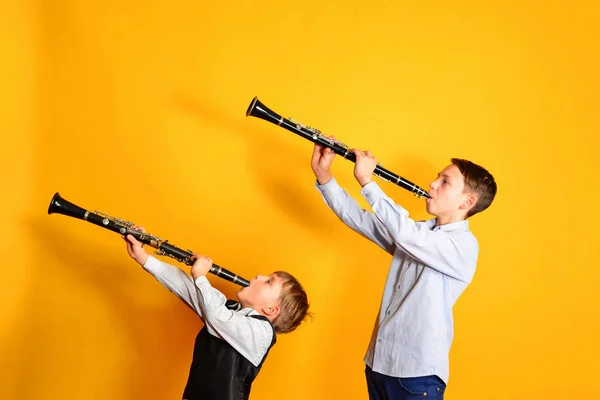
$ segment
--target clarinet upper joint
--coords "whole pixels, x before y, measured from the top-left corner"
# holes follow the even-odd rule
[[[290,117],[291,118],[288,118],[289,121],[296,125],[296,128],[302,130],[306,130],[313,133],[313,134],[320,135],[321,135],[321,131],[315,128],[305,125],[298,121]]]
[[[131,228],[134,224],[132,222],[117,218],[105,213],[96,210],[92,213],[104,218],[103,219],[111,221],[116,224],[127,228]]]
[[[327,145],[327,144],[332,147],[336,147],[340,150],[344,151],[347,153],[349,149],[349,146],[339,140],[328,137],[319,132],[318,134],[313,135],[313,139],[322,142],[319,144],[323,144]]]

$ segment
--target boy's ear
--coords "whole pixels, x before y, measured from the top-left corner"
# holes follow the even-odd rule
[[[264,315],[268,317],[275,317],[279,314],[280,310],[280,309],[279,305],[275,304],[268,306],[263,308],[262,310]]]
[[[478,196],[474,193],[469,193],[466,198],[463,202],[460,207],[460,209],[470,210],[471,209],[476,205],[478,198]]]

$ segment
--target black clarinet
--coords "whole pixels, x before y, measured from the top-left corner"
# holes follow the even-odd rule
[[[328,138],[322,134],[320,130],[305,125],[291,118],[286,119],[271,110],[259,101],[257,97],[254,97],[246,112],[246,116],[252,116],[260,118],[284,128],[310,141],[331,149],[337,154],[353,162],[356,162],[356,155],[349,151],[349,147],[340,141]],[[415,184],[377,164],[373,174],[386,181],[392,182],[409,191],[419,198],[423,197],[428,198],[430,197],[426,191]]]
[[[189,266],[193,265],[194,262],[192,250],[184,250],[167,242],[158,237],[132,228],[133,224],[132,222],[122,220],[97,211],[90,212],[64,199],[57,192],[53,197],[48,208],[48,214],[57,213],[84,220],[122,235],[131,235],[139,241],[152,247],[158,250],[156,254],[170,257]],[[245,279],[213,263],[210,272],[224,279],[244,287],[249,286],[249,282]]]

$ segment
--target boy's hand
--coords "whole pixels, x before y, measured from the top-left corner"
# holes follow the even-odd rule
[[[127,246],[127,251],[130,256],[138,263],[143,266],[146,262],[149,256],[147,252],[143,248],[143,244],[137,240],[130,234],[124,236]],[[140,230],[138,231],[146,232],[144,227],[133,226],[133,229]]]
[[[208,257],[202,255],[194,254],[193,257],[195,257],[195,261],[191,269],[191,274],[195,282],[198,277],[202,276],[206,276],[212,267],[213,263],[212,259]]]
[[[373,173],[377,165],[377,159],[373,156],[369,150],[363,151],[365,152],[355,149],[350,150],[356,155],[356,161],[354,169],[354,175],[357,180],[362,187],[371,182]]]
[[[332,177],[330,170],[330,168],[336,154],[329,148],[320,145],[315,143],[311,163],[312,169],[316,177],[319,184],[324,184],[330,181]],[[329,139],[335,139],[334,136],[330,136]]]

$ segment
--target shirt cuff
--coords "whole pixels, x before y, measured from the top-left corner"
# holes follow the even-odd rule
[[[317,180],[316,182],[316,186],[317,188],[323,195],[328,196],[332,196],[344,191],[343,190],[339,185],[333,176],[327,183],[320,185]]]
[[[143,265],[142,267],[147,271],[156,271],[161,266],[162,262],[154,257],[150,255],[149,256],[146,261]]]
[[[373,181],[368,183],[361,189],[361,193],[365,198],[368,202],[371,207],[378,199],[388,197],[379,186],[376,182]]]
[[[198,276],[200,277],[196,278],[194,282],[196,287],[199,289],[203,289],[203,285],[205,289],[206,288],[207,284],[210,288],[211,286],[206,276]]]

